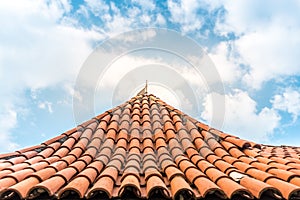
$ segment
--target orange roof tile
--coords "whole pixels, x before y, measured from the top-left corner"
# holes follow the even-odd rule
[[[47,199],[51,198],[84,199],[111,198],[132,198],[190,199],[197,198],[224,199],[228,198],[253,199],[282,198],[287,199],[300,198],[300,148],[287,146],[272,146],[256,144],[212,128],[192,118],[167,104],[153,95],[140,94],[123,104],[100,115],[66,132],[39,145],[27,148],[11,153],[0,155],[0,199]]]

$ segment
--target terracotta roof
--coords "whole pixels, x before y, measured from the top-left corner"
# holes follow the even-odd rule
[[[277,147],[266,146],[243,140],[239,138],[212,128],[192,118],[167,104],[153,95],[142,94],[135,97],[125,103],[98,116],[84,123],[79,126],[41,144],[11,153],[0,155],[0,199],[33,199],[66,198],[70,199],[83,198],[90,199],[122,197],[180,199],[199,198],[224,199],[229,198],[236,199],[253,198],[257,199],[278,198],[290,199],[300,197],[300,148],[284,146]]]

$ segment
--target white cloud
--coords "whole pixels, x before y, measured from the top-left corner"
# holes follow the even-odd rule
[[[1,105],[2,108],[0,112],[0,152],[7,152],[12,151],[19,147],[19,145],[14,142],[13,141],[11,134],[8,132],[15,126],[17,122],[17,112],[13,109],[11,105]]]
[[[67,83],[67,84],[64,85],[64,89],[69,95],[71,97],[75,99],[80,102],[82,102],[83,97],[82,96],[79,91],[75,90],[73,85],[71,85]],[[69,102],[70,103],[66,103],[71,105],[72,103],[73,102]],[[70,100],[72,101],[72,99]]]
[[[87,9],[91,11],[95,16],[101,16],[102,18],[103,14],[107,14],[109,10],[109,6],[104,2],[106,1],[100,0],[85,0],[86,6],[87,4]],[[83,10],[85,14],[86,13],[84,8],[82,6],[82,9],[80,10]]]
[[[250,65],[250,71],[244,76],[246,84],[254,88],[260,88],[261,84],[271,79],[282,76],[286,76],[291,75],[300,74],[300,65],[298,61],[300,48],[300,37],[299,39],[300,32],[300,28],[292,31],[285,28],[279,25],[275,25],[274,27],[267,27],[256,32],[246,34],[242,37],[236,41],[236,45],[237,49],[241,56],[244,60],[244,63]]]
[[[122,14],[119,8],[112,2],[111,2],[110,6],[112,14],[110,16],[105,22],[104,27],[102,28],[106,29],[107,33],[111,36],[122,33],[122,32],[131,30],[132,29],[132,25],[135,19],[136,18],[130,18],[122,15]]]
[[[150,11],[154,10],[156,6],[154,1],[152,0],[146,0],[148,1],[140,0],[134,0],[131,2],[136,3],[141,6],[144,10]]]
[[[210,58],[211,58],[223,81],[227,83],[232,83],[236,81],[240,78],[242,72],[240,70],[238,61],[231,51],[228,49],[233,46],[232,45],[232,44],[225,42],[220,42],[209,54]]]
[[[124,32],[145,27],[154,27],[158,25],[164,25],[165,21],[164,17],[159,13],[154,13],[156,6],[154,1],[148,1],[134,0],[132,5],[124,7],[114,2],[106,2],[102,0],[99,1],[95,0],[86,0],[86,5],[81,5],[79,10],[75,12],[80,15],[89,20],[91,15],[96,16],[100,21],[101,25],[92,25],[92,29],[98,32],[100,32],[109,37],[112,37]]]
[[[300,23],[297,17],[299,16],[299,8],[300,6],[299,1],[295,0],[284,1],[276,0],[268,0],[264,1],[254,0],[246,0],[231,2],[226,1],[222,0],[217,3],[215,2],[208,2],[209,5],[215,5],[212,7],[218,7],[223,6],[226,11],[224,18],[220,18],[215,31],[220,31],[220,33],[228,34],[229,32],[233,32],[239,35],[258,30],[263,29],[267,27],[273,23],[278,24],[282,24],[284,28],[296,26],[300,26]]]
[[[140,19],[143,24],[150,24],[151,20],[151,17],[149,15],[145,14],[144,14],[140,16]]]
[[[132,31],[131,34],[121,34],[114,38],[113,37],[113,41],[120,41],[119,44],[119,46],[114,47],[116,51],[118,48],[127,48],[126,46],[128,45],[127,42],[132,45],[135,44],[143,44],[146,42],[144,41],[148,41],[156,36],[156,31],[152,29],[147,29],[149,30],[143,30],[142,32],[136,31]],[[114,52],[116,53],[118,52]]]
[[[198,30],[202,27],[203,22],[201,17],[197,14],[198,9],[200,6],[200,2],[196,0],[182,0],[178,2],[176,2],[172,0],[168,0],[168,8],[171,14],[171,20],[172,22],[180,24],[181,32],[185,33],[193,31]]]
[[[290,88],[288,88],[281,94],[279,94],[275,95],[271,101],[271,104],[272,102],[274,108],[279,110],[287,112],[291,114],[293,118],[293,122],[295,122],[298,118],[300,114],[300,95],[299,91],[294,90]]]
[[[40,88],[44,88],[74,81],[79,70],[84,61],[91,51],[91,42],[103,37],[97,33],[77,28],[64,24],[65,15],[70,11],[71,7],[68,1],[46,1],[13,0],[0,2],[0,24],[1,28],[0,33],[0,94],[1,98],[0,101],[1,119],[7,119],[1,122],[1,138],[7,145],[2,144],[7,150],[10,143],[12,148],[16,147],[15,143],[10,142],[12,129],[17,126],[17,114],[23,107],[27,107],[24,95],[27,89],[33,91]],[[45,105],[50,113],[52,110],[50,104]]]
[[[256,142],[262,142],[267,141],[269,135],[271,135],[275,129],[279,126],[280,117],[277,112],[273,108],[269,108],[265,107],[260,110],[257,110],[257,103],[247,94],[249,93],[239,90],[234,90],[234,92],[229,94],[225,95],[225,119],[223,129],[224,131],[240,137],[246,139],[252,140]],[[213,114],[218,115],[218,113],[212,113],[212,103],[209,95],[205,98],[204,106],[204,110],[200,116],[208,122],[212,118]]]
[[[205,84],[206,82],[205,78],[199,69],[191,65],[187,62],[179,57],[174,56],[174,55],[156,50],[147,50],[123,55],[114,60],[112,64],[106,68],[106,70],[99,79],[98,86],[101,87],[97,89],[112,88],[116,86],[120,80],[124,77],[129,73],[141,67],[147,66],[151,69],[151,66],[161,66],[160,74],[168,75],[168,70],[172,70],[177,72],[177,74],[181,77],[189,84],[194,88],[199,87],[207,89]],[[141,36],[140,40],[145,40],[145,38],[151,38],[153,34],[151,31],[147,31],[145,36]],[[126,38],[126,40],[130,41],[134,38]],[[111,74],[113,74],[115,78],[111,78]],[[166,68],[166,71],[162,70]],[[196,59],[199,60],[199,58]]]
[[[156,26],[155,20],[159,20],[160,23],[164,23],[163,18],[158,14],[156,16],[150,12],[155,8],[155,4],[152,5],[151,2],[141,1],[135,1],[142,7],[135,6],[129,7],[125,9],[119,6],[113,2],[109,2],[111,3],[104,6],[109,6],[109,10],[106,9],[101,11],[95,10],[91,10],[94,15],[99,17],[103,22],[102,26],[94,26],[93,28],[98,31],[103,32],[110,37],[115,36],[124,32],[132,30],[136,28],[138,29],[143,27],[147,27]]]
[[[121,56],[114,60],[107,68],[98,79],[97,87],[93,95],[97,104],[95,106],[96,110],[100,110],[99,106],[103,107],[105,105],[110,106],[115,106],[127,100],[137,94],[138,90],[142,88],[146,80],[150,82],[149,91],[166,101],[172,105],[193,116],[198,115],[199,107],[197,100],[200,100],[204,95],[207,89],[202,78],[189,63],[177,56],[162,51],[152,50],[144,50],[146,51],[135,52]],[[171,93],[173,93],[176,97],[177,98],[172,97]],[[200,83],[204,87],[198,87]]]
[[[238,37],[235,41],[235,47],[241,59],[241,63],[249,67],[248,73],[244,74],[243,78],[246,84],[252,88],[259,89],[263,83],[281,76],[300,74],[300,66],[298,61],[300,48],[300,21],[298,20],[300,16],[299,12],[300,6],[299,1],[293,0],[286,2],[275,0],[260,1],[258,0],[244,0],[234,2],[222,1],[219,6],[223,5],[226,11],[225,16],[220,16],[215,29],[216,33],[220,35],[227,35],[232,32]]]
[[[83,62],[91,51],[91,46],[89,42],[99,37],[96,33],[77,29],[73,27],[55,24],[61,18],[64,11],[59,7],[54,7],[52,4],[48,7],[39,1],[16,1],[15,3],[19,9],[19,13],[15,13],[15,6],[0,6],[1,19],[10,19],[8,24],[6,20],[0,21],[0,24],[4,31],[0,31],[0,39],[2,44],[0,48],[3,53],[0,65],[2,73],[6,75],[3,80],[10,87],[23,86],[33,88],[43,87],[56,84],[63,80],[67,80],[72,81],[80,68]],[[32,7],[28,13],[28,6]]]
[[[102,77],[99,78],[99,86],[102,88],[111,88],[115,87],[120,80],[128,73],[133,70],[137,69],[139,67],[147,65],[150,65],[158,62],[158,60],[150,59],[145,58],[136,56],[129,55],[125,55],[121,57],[120,57],[111,64],[106,70]],[[115,78],[111,78],[111,74],[115,75],[113,77]]]
[[[52,103],[48,101],[43,101],[45,102],[39,102],[38,107],[41,109],[46,109],[49,113],[53,113]]]
[[[164,16],[159,13],[158,12],[156,19],[156,24],[163,25],[167,24],[166,23],[166,21],[164,17]]]

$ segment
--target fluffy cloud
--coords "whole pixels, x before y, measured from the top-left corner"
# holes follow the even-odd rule
[[[256,142],[265,142],[270,134],[279,126],[280,117],[274,109],[272,108],[265,107],[260,110],[257,110],[257,103],[249,96],[247,92],[239,90],[235,90],[232,93],[225,95],[225,119],[223,124],[223,130],[232,134],[239,136],[243,138],[252,140]],[[207,96],[204,103],[204,110],[201,115],[202,118],[208,121],[212,118],[213,115],[218,115],[218,113],[212,113],[212,104],[209,96]]]
[[[65,25],[56,23],[61,18],[66,11],[64,7],[50,4],[48,7],[46,2],[38,1],[34,2],[30,1],[18,1],[9,5],[5,5],[1,4],[0,11],[2,19],[10,19],[8,24],[7,20],[2,20],[0,23],[3,31],[0,32],[2,57],[0,61],[1,71],[6,76],[3,76],[5,84],[9,87],[23,86],[33,88],[43,87],[56,84],[65,79],[73,80],[85,59],[92,50],[90,42],[100,36],[93,32],[86,31]],[[14,12],[17,6],[20,13]],[[30,8],[30,13],[28,10],[28,5]]]
[[[238,61],[233,54],[232,50],[229,50],[232,48],[232,44],[229,42],[220,42],[209,54],[209,55],[212,60],[222,79],[225,83],[233,83],[237,81],[240,77],[242,73],[240,68],[239,65]]]
[[[17,112],[13,109],[11,105],[7,105],[3,106],[2,104],[1,108],[2,106],[0,113],[0,152],[11,151],[16,149],[19,145],[13,142],[12,143],[12,138],[11,134],[9,134],[10,129],[14,127],[16,127],[15,126],[17,122]]]
[[[0,92],[1,98],[0,103],[1,119],[7,119],[0,122],[1,140],[8,144],[13,144],[8,146],[3,145],[3,150],[8,150],[15,144],[11,141],[10,132],[17,124],[17,113],[18,107],[26,106],[24,101],[24,91],[27,89],[33,89],[43,88],[74,81],[79,70],[84,61],[91,51],[91,42],[102,37],[99,34],[92,31],[88,31],[70,26],[64,23],[66,14],[70,11],[71,5],[66,1],[46,1],[14,0],[10,1],[1,2],[0,7],[0,24],[1,28],[0,35],[0,40],[1,44],[0,51]],[[45,105],[50,112],[51,110],[49,105]],[[8,103],[11,106],[7,107]]]
[[[141,0],[133,0],[132,2],[137,4],[141,6],[144,10],[150,11],[155,9],[156,6],[154,1],[152,0],[145,1]]]
[[[118,2],[108,1],[99,0],[85,0],[86,4],[80,5],[80,9],[75,12],[89,22],[84,22],[84,26],[90,22],[91,18],[98,22],[94,24],[94,20],[91,24],[91,28],[106,35],[110,37],[124,32],[129,31],[135,28],[150,27],[161,26],[165,25],[166,21],[163,15],[155,11],[156,5],[154,1],[150,1],[132,0],[132,4],[129,6],[120,6]]]
[[[202,18],[197,13],[200,6],[199,1],[195,0],[184,0],[177,2],[179,1],[168,0],[168,8],[171,14],[171,20],[172,22],[180,24],[180,27],[181,31],[185,33],[193,31],[198,30],[202,27],[203,23]]]
[[[263,2],[258,0],[246,0],[242,1],[231,2],[225,1],[220,2],[219,6],[223,6],[225,10],[225,15],[220,16],[217,24],[215,30],[218,35],[227,35],[232,34],[236,35],[235,44],[236,50],[242,60],[241,63],[249,67],[248,71],[243,77],[246,84],[253,88],[259,89],[263,83],[281,76],[300,74],[300,66],[298,60],[300,48],[300,38],[299,40],[300,30],[299,12],[300,6],[299,1],[294,0],[286,2],[274,0],[276,1],[267,0]]]
[[[38,105],[38,106],[40,109],[44,109],[48,111],[49,113],[53,113],[53,111],[52,104],[54,103],[47,101],[43,102],[40,102]]]
[[[249,65],[250,69],[249,73],[245,74],[244,79],[247,84],[248,85],[254,88],[260,88],[261,84],[271,79],[278,77],[291,75],[300,74],[300,65],[298,61],[300,48],[300,37],[299,39],[300,31],[300,27],[296,30],[292,31],[284,28],[280,25],[276,25],[276,26],[263,29],[245,35],[236,41],[236,46],[238,51],[243,59],[245,64]]]
[[[207,3],[212,7],[223,7],[225,11],[225,16],[220,16],[218,22],[219,22],[216,26],[216,31],[225,35],[231,32],[233,32],[239,35],[245,34],[249,32],[254,32],[257,30],[263,29],[269,26],[273,23],[276,24],[280,24],[284,25],[284,28],[291,27],[299,26],[299,20],[296,20],[300,13],[298,12],[300,5],[299,1],[295,0],[289,0],[288,2],[284,2],[279,0],[267,0],[262,2],[258,0],[247,0],[237,1],[232,3],[227,1],[221,0],[222,1],[211,2]]]
[[[274,97],[271,101],[273,105],[274,108],[279,110],[287,112],[291,114],[294,122],[298,119],[298,117],[300,114],[300,95],[299,91],[294,90],[290,88],[287,88],[282,94],[278,94],[274,96]]]
[[[109,10],[109,6],[104,2],[106,1],[100,0],[85,0],[86,5],[87,9],[91,11],[95,16],[101,16],[101,17],[103,16],[108,17],[104,14],[107,14]],[[81,7],[82,10],[85,7]]]
[[[157,15],[155,24],[161,25],[165,25],[166,24],[166,20],[165,20],[164,16],[159,13]]]
[[[272,79],[291,75],[300,74],[300,68],[298,60],[300,48],[300,37],[300,26],[299,15],[300,3],[296,0],[291,0],[287,2],[276,0],[267,0],[263,2],[256,0],[246,0],[231,2],[221,0],[217,1],[196,1],[192,0],[178,1],[168,0],[168,6],[171,16],[170,21],[179,25],[180,30],[184,33],[188,33],[198,30],[207,25],[205,19],[205,15],[200,14],[204,9],[206,13],[211,14],[210,25],[214,26],[214,34],[231,41],[230,52],[226,48],[224,42],[218,43],[216,47],[212,50],[211,55],[218,66],[224,65],[218,68],[225,82],[239,81],[242,79],[244,84],[251,88],[260,89],[262,84]],[[243,71],[239,70],[237,66],[244,66]],[[233,50],[235,54],[227,55]],[[216,24],[214,24],[214,18],[216,18]]]

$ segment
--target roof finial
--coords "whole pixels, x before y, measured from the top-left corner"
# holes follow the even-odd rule
[[[149,93],[148,92],[148,81],[146,80],[145,90],[145,94]]]
[[[139,91],[137,95],[143,95],[147,94],[148,85],[148,81],[146,79],[146,82],[145,87],[141,90]]]

